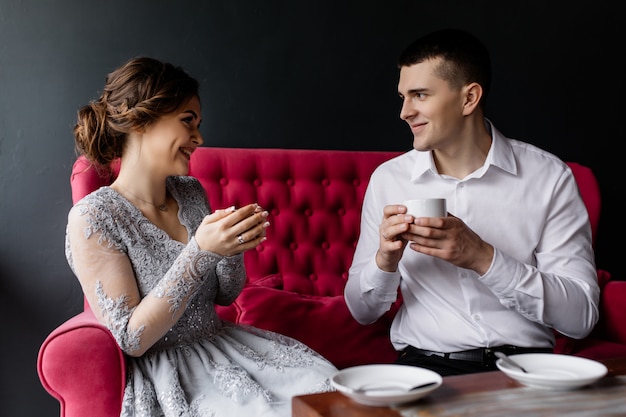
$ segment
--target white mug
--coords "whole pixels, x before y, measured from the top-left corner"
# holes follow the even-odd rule
[[[447,208],[446,199],[442,198],[427,198],[425,199],[413,199],[404,201],[402,204],[407,207],[407,213],[415,217],[447,217]]]

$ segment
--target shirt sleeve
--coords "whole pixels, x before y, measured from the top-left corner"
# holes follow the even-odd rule
[[[598,320],[599,289],[592,245],[591,230],[586,209],[581,199],[573,176],[570,171],[565,171],[557,183],[540,243],[535,253],[536,264],[521,262],[495,247],[494,259],[490,268],[479,280],[489,288],[506,308],[515,310],[530,320],[543,324],[573,338],[583,338],[589,334]]]
[[[378,228],[382,218],[383,208],[378,207],[373,196],[374,190],[370,183],[365,194],[362,212],[360,231],[360,236],[353,259],[344,293],[344,297],[349,310],[354,318],[361,324],[371,324],[388,311],[397,299],[401,276],[399,271],[393,272],[388,272],[380,270],[377,265],[375,259],[379,245],[378,238]]]

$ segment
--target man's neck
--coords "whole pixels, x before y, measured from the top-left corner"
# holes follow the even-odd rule
[[[458,142],[453,146],[432,150],[433,159],[439,173],[445,175],[459,179],[463,179],[483,166],[489,151],[491,147],[492,141],[491,133],[485,124],[481,122],[478,126],[470,126],[467,132],[463,133],[464,140]]]

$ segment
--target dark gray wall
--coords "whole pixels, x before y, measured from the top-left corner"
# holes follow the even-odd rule
[[[71,129],[77,108],[95,97],[102,87],[106,73],[133,55],[149,55],[179,64],[202,81],[203,133],[207,146],[404,150],[411,148],[411,134],[398,117],[396,56],[414,37],[434,29],[451,26],[469,29],[482,38],[493,52],[495,77],[488,114],[503,133],[544,147],[566,160],[577,161],[594,168],[602,187],[604,206],[597,255],[597,265],[625,278],[620,258],[623,238],[625,216],[615,208],[619,199],[617,146],[623,147],[626,86],[623,65],[625,21],[617,2],[601,0],[572,2],[522,1],[371,1],[262,1],[254,0],[188,1],[142,0],[74,1],[0,0],[0,309],[2,339],[0,357],[0,416],[56,416],[59,404],[42,389],[36,373],[36,356],[41,342],[54,327],[81,310],[82,294],[66,263],[63,244],[66,215],[71,205],[69,175],[74,157]]]

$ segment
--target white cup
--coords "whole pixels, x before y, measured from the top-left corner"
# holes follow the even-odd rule
[[[425,199],[413,199],[404,201],[402,204],[407,207],[407,213],[415,217],[447,217],[447,208],[446,199],[442,198],[427,198]]]

